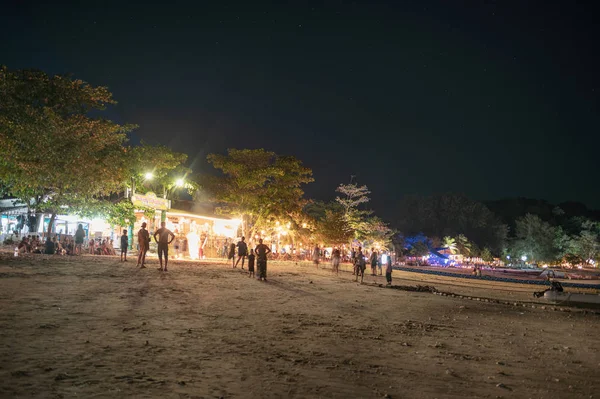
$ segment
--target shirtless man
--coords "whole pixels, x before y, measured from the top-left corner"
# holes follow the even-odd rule
[[[163,271],[162,260],[163,253],[165,258],[164,267],[164,271],[167,272],[168,256],[168,247],[171,242],[175,239],[175,235],[170,230],[166,228],[166,223],[161,221],[161,227],[155,232],[153,236],[158,245],[158,254],[160,265],[159,271]],[[157,236],[159,237],[157,240]]]

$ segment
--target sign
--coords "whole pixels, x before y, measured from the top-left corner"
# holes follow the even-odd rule
[[[135,194],[131,197],[132,202],[134,206],[141,206],[150,208],[158,210],[166,210],[170,209],[170,200],[159,198],[153,192],[149,192],[145,195]]]

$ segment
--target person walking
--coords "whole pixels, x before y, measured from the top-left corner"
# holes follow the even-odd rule
[[[147,223],[143,222],[140,229],[137,234],[139,248],[139,252],[138,259],[136,267],[140,265],[140,268],[146,268],[145,263],[146,254],[149,248],[150,238],[149,233],[146,229]]]
[[[123,263],[127,261],[126,255],[127,257],[128,244],[129,246],[128,239],[127,230],[123,230],[123,234],[120,238],[120,250],[121,254],[120,255],[120,259]]]
[[[235,249],[236,247],[234,243],[232,242],[229,247],[228,259],[231,259],[232,261],[232,265],[235,269]]]
[[[82,249],[85,236],[85,232],[83,228],[82,224],[79,224],[77,229],[75,233],[75,253],[78,255],[82,255]]]
[[[252,249],[251,248],[250,253],[248,256],[248,265],[249,277],[251,278],[255,276],[254,270],[255,268],[255,258],[254,249]]]
[[[339,249],[338,248],[334,248],[332,252],[332,271],[336,273],[336,275],[339,274],[339,268],[341,257],[341,253]]]
[[[241,242],[240,240],[237,244],[238,252],[238,259],[234,266],[235,268],[239,264],[240,260],[242,260],[242,264],[241,268],[243,271],[244,267],[244,261],[248,254],[248,250],[247,245],[245,241],[245,237],[241,237]]]
[[[166,223],[161,221],[161,227],[155,232],[153,236],[158,245],[158,254],[160,265],[159,271],[163,271],[163,263],[162,258],[164,254],[164,272],[168,271],[168,248],[170,243],[175,239],[175,235],[170,230],[166,228]],[[157,240],[157,236],[159,237]]]
[[[320,249],[318,245],[319,244],[316,244],[313,250],[313,254],[312,256],[313,262],[316,266],[317,270],[318,269],[320,261]]]
[[[258,279],[267,282],[267,255],[272,251],[267,245],[263,244],[263,240],[259,238],[259,244],[256,246],[255,251],[257,257]]]
[[[386,277],[387,285],[390,286],[391,286],[392,280],[392,260],[391,255],[388,255],[387,257],[386,272]]]
[[[377,262],[378,255],[374,248],[372,248],[370,258],[370,263],[372,271],[372,276],[376,276]]]

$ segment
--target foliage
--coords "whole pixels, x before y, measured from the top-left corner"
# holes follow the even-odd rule
[[[572,244],[571,248],[573,254],[581,258],[585,262],[597,259],[600,252],[600,223],[591,221],[586,221],[582,223],[582,228],[579,234],[572,239]]]
[[[187,159],[187,154],[176,152],[165,146],[161,145],[150,145],[142,141],[140,146],[136,146],[129,149],[131,179],[127,184],[133,184],[137,191],[143,188],[147,191],[151,191],[162,197],[172,199],[177,192],[175,188],[184,188],[191,194],[198,189],[198,183],[193,179],[186,178],[192,173],[191,169],[183,166]],[[180,181],[184,184],[178,185]]]
[[[417,241],[409,250],[409,255],[413,257],[420,257],[425,256],[429,254],[429,249],[426,243],[422,241]]]
[[[461,234],[459,234],[456,238],[456,243],[457,251],[464,256],[470,256],[471,254],[472,244],[465,235]]]
[[[456,240],[449,236],[444,237],[444,238],[442,243],[443,247],[448,249],[451,253],[452,254],[456,254],[457,252],[457,247]]]
[[[49,76],[43,72],[35,70],[10,71],[5,67],[0,67],[0,179],[11,194],[28,204],[38,212],[46,211],[55,214],[61,206],[82,208],[94,197],[108,195],[121,189],[127,175],[127,163],[123,145],[126,140],[126,133],[134,129],[132,125],[122,126],[101,118],[88,115],[92,111],[104,110],[107,105],[116,104],[107,88],[91,86],[85,82],[65,76]]]
[[[397,206],[395,226],[408,235],[412,235],[421,232],[431,237],[436,236],[441,237],[448,236],[455,237],[461,234],[471,238],[480,247],[487,246],[493,253],[500,254],[504,247],[508,232],[508,228],[483,204],[472,200],[463,195],[457,194],[441,194],[426,197],[420,196],[407,196],[402,199]]]
[[[325,203],[320,203],[308,204],[305,208],[305,212],[315,219],[314,233],[318,241],[326,244],[339,245],[349,242],[353,236],[352,232],[348,226],[344,216],[344,210],[337,202]]]
[[[274,221],[279,220],[284,223],[294,223],[296,228],[297,216],[301,211],[306,202],[303,198],[302,185],[313,181],[312,170],[303,166],[301,161],[292,156],[280,156],[262,149],[253,150],[245,149],[229,149],[227,155],[215,154],[209,154],[207,159],[215,168],[221,170],[223,175],[219,177],[210,177],[203,182],[207,189],[211,191],[213,199],[222,204],[218,209],[220,213],[238,216],[242,218],[242,234],[252,236],[254,232]]]
[[[528,214],[516,221],[516,237],[513,244],[513,253],[519,257],[525,255],[532,262],[549,261],[555,259],[557,252],[554,243],[555,243],[556,233],[555,229],[546,222],[542,221],[538,215]]]
[[[486,247],[485,246],[481,252],[480,256],[484,261],[489,262],[493,261],[493,257],[491,251]]]

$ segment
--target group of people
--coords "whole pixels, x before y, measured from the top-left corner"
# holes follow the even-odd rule
[[[168,258],[169,246],[175,238],[175,234],[168,229],[167,230],[165,222],[161,222],[161,227],[154,232],[153,236],[155,241],[158,245],[158,255],[160,264],[159,271],[168,271]],[[150,241],[150,232],[146,229],[147,223],[143,222],[140,229],[137,234],[139,249],[138,259],[136,267],[145,268],[146,255],[149,249]],[[122,248],[124,243],[128,245],[127,231],[125,229],[121,238]],[[121,260],[126,261],[126,252],[121,252]],[[163,265],[163,256],[164,258],[164,268]]]
[[[259,239],[259,244],[248,252],[248,247],[244,236],[237,244],[237,251],[238,257],[236,262],[235,257],[236,244],[231,243],[228,258],[232,260],[232,265],[235,269],[241,260],[241,267],[243,270],[246,257],[248,258],[248,267],[249,277],[255,277],[255,261],[258,271],[258,275],[257,279],[263,281],[267,281],[267,256],[272,250],[266,245],[264,244],[262,239]]]
[[[391,275],[392,273],[392,260],[390,254],[382,254],[381,259],[373,247],[368,261],[371,267],[372,276],[381,275],[384,263],[386,267],[386,277],[387,285],[391,285],[392,279]],[[360,276],[362,284],[367,264],[367,260],[362,251],[362,247],[358,247],[357,251],[352,250],[351,257],[353,265],[353,272],[355,276],[355,281],[358,281],[358,277]]]
[[[17,246],[16,249],[17,253],[33,253],[55,255],[53,254],[66,255],[81,255],[85,233],[83,227],[80,223],[73,238],[63,235],[62,239],[60,239],[56,236],[43,239],[37,235],[33,236],[24,236]]]

